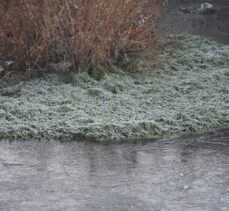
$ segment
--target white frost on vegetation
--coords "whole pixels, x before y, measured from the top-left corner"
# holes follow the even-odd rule
[[[32,139],[93,140],[101,141],[108,140],[143,139],[153,138],[205,130],[229,125],[229,46],[222,45],[204,38],[189,36],[181,36],[165,43],[159,63],[156,67],[153,61],[144,61],[139,73],[127,73],[116,68],[113,73],[106,75],[99,81],[95,80],[86,73],[81,73],[74,76],[71,83],[65,83],[56,75],[48,75],[46,79],[39,79],[33,80],[24,85],[20,84],[0,90],[0,139]],[[9,95],[6,92],[13,93],[17,93]]]

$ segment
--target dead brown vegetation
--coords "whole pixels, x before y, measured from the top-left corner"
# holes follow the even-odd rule
[[[38,0],[0,0],[0,64],[9,59],[15,60],[15,66],[17,70],[26,70],[28,75],[32,70],[41,68],[52,62],[57,62],[64,61],[69,62],[76,67],[83,64],[99,64],[109,66],[118,60],[122,55],[130,53],[135,53],[148,47],[152,46],[154,38],[153,24],[157,13],[158,3],[159,0]]]

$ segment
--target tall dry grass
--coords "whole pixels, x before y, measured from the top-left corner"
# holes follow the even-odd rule
[[[154,22],[157,14],[158,4],[158,0],[0,0],[0,63],[4,63],[4,61],[11,59],[15,62],[15,68],[19,70],[25,70],[28,74],[35,69],[38,69],[45,66],[51,62],[57,62],[64,61],[72,63],[76,68],[83,64],[99,64],[109,66],[125,54],[138,52],[146,48],[152,47],[154,39]]]

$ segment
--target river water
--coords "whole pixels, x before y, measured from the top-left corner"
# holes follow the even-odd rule
[[[86,142],[67,142],[63,143],[55,141],[47,142],[18,141],[12,142],[0,142],[0,210],[20,210],[24,211],[28,210],[93,210],[97,211],[118,210],[146,210],[205,211],[217,210],[224,211],[229,211],[229,128],[216,132],[170,140],[161,140],[150,142],[115,144],[99,144]]]
[[[53,210],[106,211],[128,211],[146,211],[150,210],[161,211],[173,210],[178,211],[229,211],[229,128],[221,131],[169,140],[160,140],[152,142],[148,142],[117,144],[103,144],[84,142],[60,142],[56,141],[46,142],[28,141],[0,142],[0,210],[7,211]],[[161,26],[168,32],[174,33],[183,32],[202,35],[211,37],[223,43],[229,43],[229,0],[218,0],[213,2],[217,8],[217,13],[208,16],[185,14],[180,13],[178,8],[182,6],[199,6],[200,1],[187,1],[169,0],[167,6],[163,9],[164,15]]]
[[[209,15],[195,14],[185,14],[179,11],[179,8],[183,7],[187,8],[191,7],[195,8],[199,8],[201,3],[206,1],[194,0],[164,0],[166,5],[162,8],[159,20],[160,30],[167,33],[188,33],[196,35],[201,35],[212,38],[222,43],[229,44],[229,0],[210,0],[206,2],[212,3],[215,8],[217,12]]]

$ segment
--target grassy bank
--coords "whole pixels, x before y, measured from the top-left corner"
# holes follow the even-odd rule
[[[103,75],[100,81],[86,73],[75,74],[68,81],[56,75],[49,75],[44,79],[38,79],[0,90],[0,139],[31,139],[94,140],[98,141],[111,140],[141,139],[161,137],[211,129],[229,125],[229,47],[204,38],[191,36],[179,36],[164,43],[162,52],[158,59],[157,65],[152,59],[137,59],[131,63],[128,68],[130,72],[123,71],[119,68],[113,68],[112,73]]]

